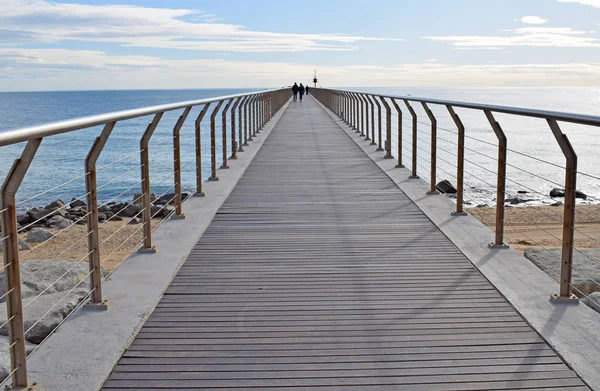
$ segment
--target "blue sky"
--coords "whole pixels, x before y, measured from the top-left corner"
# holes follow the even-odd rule
[[[276,87],[298,80],[309,80],[315,67],[324,85],[331,86],[577,86],[600,85],[600,0],[381,0],[377,1],[325,0],[171,0],[167,1],[147,0],[88,1],[0,0],[0,91],[99,89],[252,87]]]

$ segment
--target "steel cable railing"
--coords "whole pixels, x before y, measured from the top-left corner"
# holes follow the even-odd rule
[[[134,251],[153,252],[152,233],[167,220],[182,216],[183,188],[188,188],[183,175],[193,175],[195,195],[203,195],[203,167],[210,166],[210,178],[216,179],[217,162],[225,169],[228,163],[227,151],[243,152],[241,146],[256,137],[262,128],[283,106],[290,98],[287,90],[264,91],[156,106],[98,115],[10,131],[0,132],[0,147],[27,142],[20,156],[7,174],[0,196],[0,241],[3,245],[4,271],[8,285],[0,297],[7,302],[7,319],[1,327],[8,327],[10,354],[12,358],[9,378],[15,387],[27,387],[25,342],[41,322],[84,285],[90,286],[83,297],[78,296],[73,311],[85,302],[103,308],[102,281],[116,270]],[[99,134],[92,144],[84,162],[84,173],[17,201],[16,195],[43,139],[65,133],[77,138],[77,130],[99,127]],[[51,251],[54,258],[74,258],[73,262],[59,272],[23,304],[20,267],[23,259],[31,260],[40,259]],[[140,137],[139,149],[121,156],[111,155],[111,160],[96,164],[103,150],[110,149],[109,139],[123,121],[145,118],[150,116],[151,120]],[[84,181],[85,190],[82,195],[54,208],[43,209],[21,226],[17,226],[17,211],[67,189],[80,188]],[[57,302],[52,303],[41,317],[23,327],[23,310],[38,307],[40,299],[65,285],[75,271],[79,276],[75,283],[71,283]],[[33,228],[44,226],[51,236],[29,250],[19,250],[19,240]],[[38,278],[45,275],[54,265],[52,261],[36,261],[41,263],[26,278]],[[63,228],[50,228],[45,225],[55,215],[70,217]],[[172,158],[172,164],[156,165],[153,157],[158,153]],[[176,114],[180,118],[170,126],[172,133],[160,124],[170,121]],[[141,217],[141,224],[133,225],[125,216]],[[202,138],[210,141],[210,148],[202,149]],[[151,180],[151,172],[159,174],[159,181]],[[196,146],[188,151],[186,147],[193,139]],[[79,272],[86,262],[90,268],[84,273]],[[199,109],[192,121],[190,114],[195,108]],[[133,178],[135,172],[142,173],[138,180]],[[134,192],[133,200],[122,202]],[[211,107],[211,116],[202,121]],[[187,140],[182,149],[181,137]],[[102,183],[97,183],[100,170]],[[156,188],[158,197],[150,192]],[[56,327],[66,320],[67,314]],[[152,138],[155,131],[160,136]],[[139,155],[139,163],[133,162]],[[102,267],[110,267],[106,273]]]
[[[574,292],[581,297],[582,290],[573,286],[571,273],[579,267],[573,265],[573,253],[577,254],[591,264],[600,264],[595,257],[578,248],[575,235],[600,245],[593,233],[577,227],[575,217],[587,216],[587,222],[600,222],[599,218],[576,208],[576,179],[578,175],[591,179],[600,180],[600,175],[583,172],[577,169],[577,157],[567,137],[561,130],[558,122],[599,127],[600,117],[594,116],[482,104],[327,89],[315,89],[313,96],[358,132],[377,145],[386,144],[386,157],[393,156],[392,146],[397,150],[398,167],[406,166],[411,172],[411,178],[418,178],[418,172],[426,173],[431,189],[436,189],[436,173],[442,172],[457,183],[456,214],[462,214],[465,197],[464,184],[472,180],[496,191],[496,198],[490,199],[495,205],[495,222],[487,221],[488,211],[472,209],[473,213],[495,231],[495,239],[491,246],[502,247],[507,243],[514,245],[520,240],[512,241],[510,229],[505,233],[505,224],[510,224],[505,215],[510,189],[520,189],[518,193],[530,193],[541,203],[549,201],[558,206],[554,196],[548,196],[527,181],[532,180],[547,186],[564,187],[564,199],[561,217],[551,215],[543,218],[552,217],[554,230],[560,230],[561,234],[556,234],[535,221],[528,224],[542,233],[560,248],[558,281],[560,285],[560,292],[554,298],[558,300],[575,300]],[[559,164],[546,156],[540,157],[508,147],[508,137],[494,116],[496,113],[544,120],[561,151],[567,164]],[[489,123],[493,142],[469,134],[456,112],[456,108],[482,112]],[[564,183],[556,177],[558,171],[539,170],[510,162],[513,154],[551,168],[562,170]],[[496,178],[496,185],[481,177],[479,173]],[[593,278],[596,289],[600,292],[599,278]],[[444,125],[443,121],[454,123],[455,130]],[[545,216],[546,212],[534,210],[533,214]],[[455,142],[442,134],[456,136]],[[446,109],[447,113],[443,117],[438,109]],[[384,121],[375,123],[375,119],[385,117]],[[385,102],[384,107],[378,106],[378,101]],[[491,156],[490,151],[495,151],[498,156]],[[485,128],[478,124],[478,132]],[[478,158],[467,157],[468,153]],[[417,106],[422,106],[422,110],[417,110]],[[529,238],[531,244],[537,242]]]

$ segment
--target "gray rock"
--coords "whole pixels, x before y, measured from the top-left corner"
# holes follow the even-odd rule
[[[22,262],[20,266],[22,286],[22,296],[25,298],[37,295],[44,291],[47,294],[65,291],[73,288],[82,281],[88,280],[89,266],[86,262],[78,263],[71,261],[39,260],[31,261]],[[4,295],[5,291],[4,273],[0,271],[0,296]],[[87,286],[85,281],[81,286]],[[5,301],[4,297],[1,301]]]
[[[140,211],[140,207],[138,205],[130,204],[119,212],[118,215],[124,217],[132,217],[136,216],[139,212]]]
[[[130,225],[135,225],[140,224],[141,221],[142,220],[135,217],[134,217],[132,218],[128,221],[129,226]]]
[[[597,312],[600,312],[600,292],[594,292],[589,295],[589,296],[582,298],[582,302],[584,303]]]
[[[505,199],[506,204],[507,203],[510,203],[511,205],[515,205],[523,203],[526,203],[532,201],[536,201],[533,199],[523,199],[516,197],[512,198],[509,198]]]
[[[560,188],[553,188],[550,192],[550,197],[555,198],[560,197],[564,197],[565,195],[565,190]],[[587,195],[582,192],[577,190],[576,193],[576,198],[587,199]]]
[[[106,214],[102,213],[99,213],[98,216],[98,221],[101,222],[106,221],[107,219],[107,218]]]
[[[76,216],[81,217],[85,216],[87,213],[87,207],[85,206],[79,206],[67,210],[67,214]]]
[[[32,221],[46,221],[52,217],[58,215],[64,217],[66,214],[66,208],[52,207],[48,208],[34,212],[30,211],[27,213],[31,215]]]
[[[114,215],[110,217],[110,220],[113,221],[123,221],[123,218],[115,215]]]
[[[61,208],[65,206],[66,205],[65,202],[60,199],[58,199],[45,207],[44,209],[59,208]]]
[[[27,242],[34,243],[41,243],[46,241],[52,238],[54,235],[50,232],[44,229],[40,228],[35,228],[31,230],[30,230],[27,235]]]
[[[600,281],[600,263],[591,261],[600,259],[600,249],[581,249],[573,253],[573,272],[572,280],[573,286],[584,294],[589,294],[595,292],[600,288],[595,281]],[[550,249],[526,248],[523,255],[532,262],[557,282],[560,282],[561,264],[561,254],[562,250],[559,248]]]
[[[457,190],[448,180],[444,180],[436,184],[436,189],[442,193],[449,194],[457,194]]]
[[[112,213],[112,209],[108,206],[107,205],[103,205],[99,207],[98,210],[99,213]]]
[[[167,204],[174,204],[175,200],[174,199],[175,195],[174,193],[170,193],[162,196],[154,203],[158,204],[163,205]],[[184,193],[186,192],[182,193],[182,202],[184,201],[192,195],[189,193]]]
[[[0,379],[6,378],[10,373],[10,367],[11,363],[10,356],[10,345],[9,340],[7,336],[0,336]],[[34,350],[36,346],[32,344],[26,342],[26,352],[29,354]]]
[[[70,207],[72,208],[81,207],[85,207],[87,206],[85,202],[81,200],[74,198],[73,197],[70,203]]]
[[[18,224],[22,225],[26,225],[33,222],[35,220],[32,220],[31,215],[30,215],[26,213],[24,214],[18,214],[17,216],[17,220]]]
[[[30,248],[25,241],[20,238],[18,240],[19,246],[19,250],[30,250]],[[4,245],[5,241],[0,241],[0,252],[4,252]]]
[[[84,298],[87,294],[88,290],[82,281],[79,287],[69,293],[65,292],[60,292],[41,295],[27,298],[23,300],[24,328],[26,332],[25,338],[29,342],[37,344],[41,343],[49,334],[53,332],[63,319],[71,313]],[[7,319],[6,310],[6,303],[0,303],[0,324],[5,323]],[[0,335],[4,336],[8,335],[8,326],[6,325],[0,329]]]
[[[46,222],[46,226],[50,228],[54,228],[63,229],[67,228],[73,224],[72,221],[64,217],[60,216],[54,216]]]

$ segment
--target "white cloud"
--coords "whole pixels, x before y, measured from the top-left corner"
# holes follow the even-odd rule
[[[568,3],[578,3],[584,5],[591,6],[596,8],[600,8],[600,0],[558,0],[559,2]]]
[[[538,16],[525,16],[517,20],[521,22],[521,23],[539,25],[547,23],[549,21],[546,19],[544,19]]]
[[[307,82],[311,80],[315,65],[279,62],[228,61],[219,59],[171,60],[151,56],[110,55],[100,51],[80,51],[61,49],[40,49],[0,48],[0,90],[52,90],[107,89],[187,88],[252,87],[279,87],[288,84],[292,81]],[[319,78],[324,86],[457,86],[596,85],[600,85],[600,64],[562,63],[558,64],[458,65],[444,63],[439,60],[420,63],[404,64],[393,66],[354,65],[341,66],[316,65]]]
[[[359,42],[387,39],[333,34],[298,34],[276,33],[248,30],[244,26],[222,23],[215,15],[192,9],[155,8],[125,5],[94,5],[55,3],[42,0],[0,0],[0,44],[7,45],[36,42],[45,43],[54,43],[63,41],[108,42],[128,46],[197,50],[252,52],[284,52],[332,50],[343,51],[354,50]]]
[[[507,30],[512,35],[502,36],[452,36],[422,37],[426,39],[437,41],[452,42],[457,48],[466,49],[497,49],[503,47],[525,46],[534,47],[600,47],[600,39],[594,37],[590,37],[588,32],[576,30],[569,28],[531,27],[524,27],[513,30]]]

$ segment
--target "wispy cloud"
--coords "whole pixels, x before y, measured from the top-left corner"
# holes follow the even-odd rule
[[[501,86],[544,85],[598,85],[600,80],[600,64],[565,63],[551,64],[518,64],[466,65],[449,64],[441,61],[427,61],[386,66],[358,65],[336,66],[280,62],[232,61],[217,59],[174,60],[151,56],[112,55],[99,51],[85,51],[61,49],[42,49],[0,48],[0,90],[13,90],[34,89],[39,90],[92,89],[182,88],[251,87],[276,87],[287,85],[292,81],[309,82],[316,66],[321,82],[326,86],[431,86]]]
[[[452,42],[457,48],[464,49],[496,49],[504,47],[526,46],[533,47],[600,47],[600,39],[590,36],[589,32],[575,30],[571,28],[533,27],[525,27],[507,31],[511,35],[501,36],[430,36],[422,38],[435,41]]]
[[[539,25],[547,23],[549,21],[546,19],[544,19],[538,16],[525,16],[517,20],[521,22],[521,23],[528,24]]]
[[[568,3],[578,3],[584,5],[591,6],[596,8],[600,8],[600,0],[558,0],[559,2]]]
[[[2,7],[0,15],[0,44],[11,45],[34,42],[51,43],[67,41],[106,42],[129,46],[212,51],[262,52],[333,51],[344,51],[355,50],[360,42],[383,40],[389,40],[385,38],[330,34],[290,34],[248,30],[243,26],[224,23],[215,15],[192,9],[155,8],[125,5],[90,5],[48,2],[44,0],[0,0]],[[16,39],[19,35],[27,37],[27,41]]]

